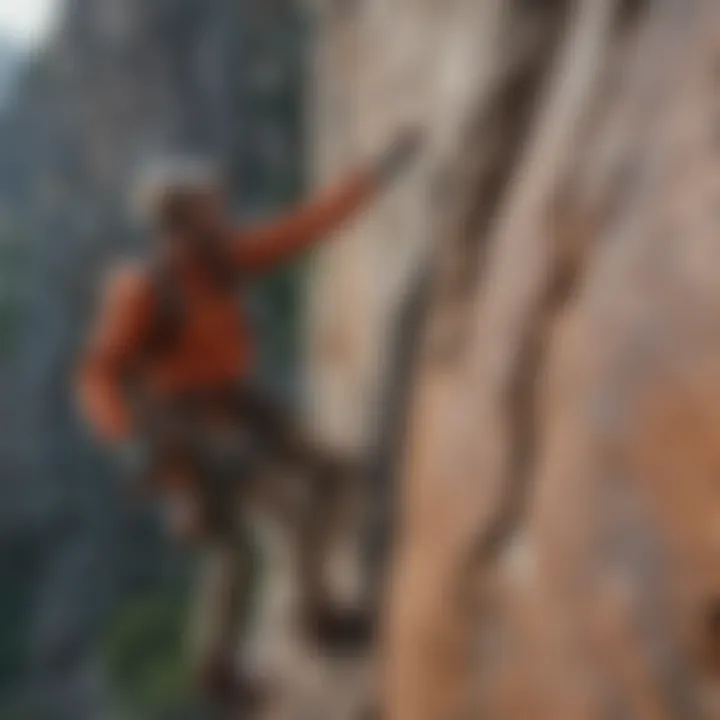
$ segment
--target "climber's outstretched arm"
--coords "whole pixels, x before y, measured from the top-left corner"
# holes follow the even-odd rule
[[[234,242],[233,251],[237,262],[244,272],[259,273],[272,269],[327,236],[368,202],[374,194],[377,184],[370,172],[361,172],[346,180],[342,185],[280,219],[262,226],[247,228],[239,231],[239,236]]]
[[[239,231],[233,243],[233,251],[236,261],[244,272],[260,273],[274,268],[303,250],[324,239],[362,208],[381,190],[404,169],[415,155],[420,145],[420,135],[415,131],[406,131],[399,136],[370,168],[357,172],[339,186],[277,221],[258,227]]]

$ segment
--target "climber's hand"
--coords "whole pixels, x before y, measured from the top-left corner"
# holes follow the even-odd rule
[[[422,147],[424,141],[422,128],[410,126],[402,129],[378,159],[376,167],[377,176],[381,183],[390,183],[407,168],[417,156]]]
[[[116,452],[121,468],[129,474],[134,475],[140,474],[146,470],[149,464],[149,453],[146,444],[135,439],[131,439],[124,442],[117,448]]]

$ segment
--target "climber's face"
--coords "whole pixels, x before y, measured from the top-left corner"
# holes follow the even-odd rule
[[[190,192],[178,193],[168,198],[165,215],[165,227],[174,251],[200,257],[216,253],[225,241],[230,223],[229,214],[224,194],[220,189],[209,188]]]
[[[218,188],[197,193],[189,199],[187,210],[187,232],[189,240],[196,244],[216,243],[223,240],[229,224],[226,204],[224,195]]]

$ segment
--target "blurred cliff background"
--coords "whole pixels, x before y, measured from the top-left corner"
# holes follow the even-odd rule
[[[159,533],[151,511],[129,505],[110,463],[93,445],[78,422],[71,393],[73,365],[105,269],[114,256],[142,253],[147,239],[131,226],[127,205],[129,177],[148,156],[182,150],[217,154],[227,165],[243,214],[265,213],[296,198],[303,185],[304,93],[307,27],[294,2],[219,0],[71,0],[46,4],[52,28],[30,45],[10,36],[0,38],[0,508],[0,718],[192,718],[192,701],[180,649],[190,561],[174,553]],[[273,383],[292,393],[299,271],[291,270],[269,280],[256,292],[256,311],[264,318],[267,373]]]

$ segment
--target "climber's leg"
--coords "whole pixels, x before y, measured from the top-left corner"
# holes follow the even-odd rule
[[[353,463],[337,456],[313,442],[291,415],[258,390],[245,387],[237,395],[238,413],[253,426],[270,453],[285,471],[272,488],[263,488],[275,512],[279,511],[284,526],[292,532],[296,551],[300,614],[304,626],[312,636],[324,645],[348,647],[364,644],[370,636],[370,623],[367,613],[338,606],[328,582],[328,565],[335,545],[352,522],[351,518],[359,503],[360,471]]]
[[[206,541],[198,585],[190,639],[190,651],[197,682],[205,698],[216,707],[236,711],[258,700],[257,691],[243,672],[241,657],[243,642],[249,625],[256,557],[249,533],[245,528],[236,532],[233,538],[211,537]]]
[[[329,567],[336,544],[346,538],[353,519],[353,513],[357,511],[357,475],[346,464],[329,462],[316,468],[309,475],[310,499],[297,527],[296,542],[300,613],[306,631],[322,646],[340,649],[352,649],[367,644],[371,635],[371,625],[369,613],[357,607],[344,607],[338,603],[330,584]]]

